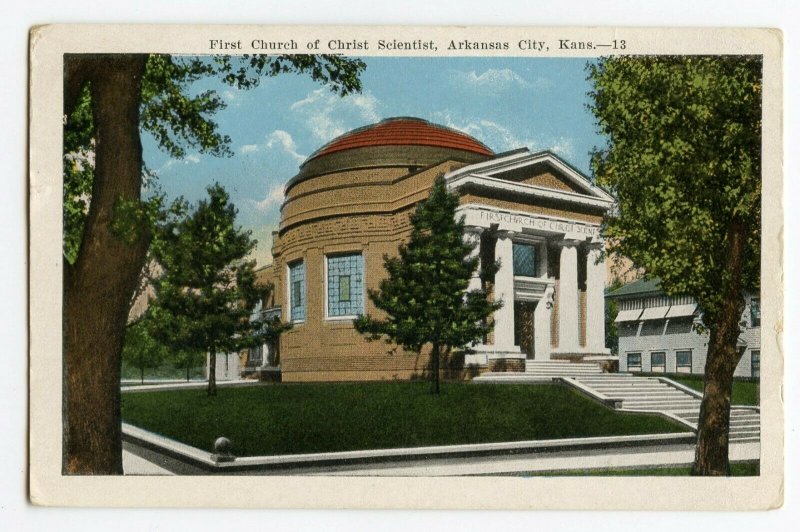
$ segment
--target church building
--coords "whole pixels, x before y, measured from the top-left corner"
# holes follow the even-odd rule
[[[410,238],[410,216],[418,202],[425,200],[436,177],[443,175],[449,189],[461,198],[457,216],[464,216],[467,233],[482,261],[500,260],[500,267],[489,287],[493,297],[505,302],[494,316],[494,331],[482,342],[461,353],[453,353],[445,365],[451,376],[470,376],[486,371],[523,371],[530,361],[602,359],[610,356],[605,346],[604,289],[607,275],[605,263],[599,259],[603,244],[600,232],[601,217],[614,206],[614,199],[563,159],[548,151],[533,153],[524,148],[498,154],[470,135],[420,119],[403,117],[389,119],[345,133],[318,149],[301,166],[298,173],[286,184],[279,228],[273,235],[273,263],[260,271],[261,279],[274,285],[273,297],[264,308],[294,326],[282,335],[277,345],[251,351],[247,365],[252,373],[279,371],[282,381],[332,381],[424,378],[428,370],[428,356],[403,351],[383,342],[369,342],[353,328],[353,319],[362,313],[378,314],[367,294],[385,277],[384,256],[397,254],[398,246]],[[481,280],[476,273],[469,286],[480,287]]]

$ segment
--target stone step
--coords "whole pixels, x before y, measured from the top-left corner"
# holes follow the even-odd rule
[[[684,409],[692,404],[690,403],[675,400],[677,401],[623,401],[623,408],[640,408],[644,407],[653,408],[662,408],[672,410]]]

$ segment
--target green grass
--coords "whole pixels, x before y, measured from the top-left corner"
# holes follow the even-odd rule
[[[733,383],[732,395],[731,400],[733,405],[753,405],[757,406],[759,403],[759,382],[756,380],[747,380],[735,379]],[[686,386],[701,392],[703,391],[704,377],[701,375],[673,375],[667,375],[667,377]]]
[[[207,451],[218,436],[226,436],[233,441],[235,455],[246,456],[321,452],[561,438],[683,432],[685,428],[659,416],[619,413],[602,406],[565,387],[554,385],[507,385],[444,383],[440,396],[431,396],[427,382],[385,382],[381,383],[281,384],[236,388],[220,388],[215,398],[207,398],[203,389],[123,394],[122,413],[126,422]]]
[[[610,469],[588,470],[573,470],[549,472],[540,472],[540,471],[520,473],[516,476],[689,476],[691,468],[687,467],[658,467],[635,469]],[[731,476],[760,476],[760,466],[759,462],[731,463]]]

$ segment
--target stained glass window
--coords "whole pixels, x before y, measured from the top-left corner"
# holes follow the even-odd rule
[[[290,310],[290,320],[294,322],[297,321],[304,321],[306,316],[305,293],[305,270],[303,261],[297,261],[289,266]]]
[[[331,317],[354,316],[363,314],[363,297],[364,293],[363,282],[363,256],[359,253],[357,254],[339,255],[327,257],[327,294],[328,302],[327,315]]]
[[[513,267],[514,275],[518,276],[537,277],[537,259],[536,246],[527,244],[513,243]]]

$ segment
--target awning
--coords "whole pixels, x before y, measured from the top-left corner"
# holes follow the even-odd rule
[[[671,307],[667,313],[666,318],[686,317],[691,316],[696,312],[697,304],[693,303],[691,304],[679,305],[675,305]]]
[[[631,310],[623,310],[619,311],[614,321],[616,322],[620,322],[637,321],[642,312],[642,309],[633,309]]]
[[[657,307],[645,308],[641,316],[640,320],[647,320],[664,319],[670,307],[666,306],[661,307]]]

